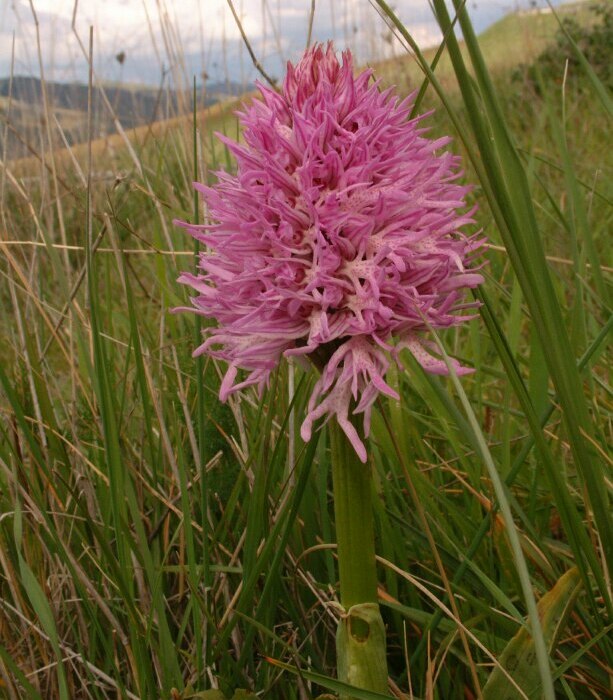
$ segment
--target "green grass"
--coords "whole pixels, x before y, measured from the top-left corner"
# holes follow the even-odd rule
[[[232,164],[211,135],[215,128],[237,136],[236,120],[226,115],[198,118],[196,140],[187,128],[168,129],[135,144],[133,158],[125,148],[94,151],[93,172],[110,169],[120,177],[87,183],[67,158],[53,177],[48,151],[36,179],[18,180],[8,163],[0,174],[1,217],[0,269],[0,696],[10,698],[188,698],[218,686],[229,698],[236,689],[256,690],[260,698],[303,699],[342,689],[334,679],[334,634],[338,616],[328,433],[322,431],[304,446],[297,431],[315,377],[296,366],[292,397],[288,365],[281,366],[262,399],[250,393],[223,406],[217,399],[221,368],[215,362],[190,358],[197,336],[193,315],[171,315],[170,309],[187,301],[177,273],[194,265],[191,244],[171,219],[195,217],[190,181]],[[381,400],[373,418],[371,441],[380,599],[387,628],[391,688],[419,698],[607,698],[611,685],[610,510],[611,393],[607,349],[610,327],[611,160],[608,151],[609,115],[591,75],[581,71],[564,85],[548,82],[537,95],[509,76],[521,59],[515,22],[531,37],[533,56],[556,31],[553,16],[532,23],[511,17],[476,40],[460,15],[466,45],[449,44],[428,82],[420,109],[434,107],[432,133],[452,133],[464,159],[483,230],[491,242],[480,318],[441,337],[444,349],[477,370],[460,381],[425,375],[408,354],[391,378],[402,401]],[[423,81],[413,58],[397,67],[413,89]],[[443,0],[434,1],[443,31],[448,21]],[[85,154],[76,153],[87,177]]]

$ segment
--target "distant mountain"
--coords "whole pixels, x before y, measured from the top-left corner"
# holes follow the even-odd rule
[[[102,88],[116,116],[124,129],[129,129],[159,120],[166,119],[191,110],[192,91],[181,91],[136,85],[122,85],[108,84],[101,87],[94,86],[92,93],[92,113],[94,138],[102,137],[115,131],[113,116],[103,101]],[[9,78],[0,79],[0,147],[3,151],[3,126],[8,120],[7,157],[16,158],[31,154],[40,142],[45,115],[42,84],[38,78],[23,76],[14,76],[11,82]],[[60,128],[53,122],[51,131],[58,146],[63,144],[64,139],[71,145],[87,139],[88,86],[80,83],[45,82],[45,86],[51,112],[59,124]],[[198,107],[206,107],[228,98],[235,97],[252,88],[231,81],[223,82],[209,82],[197,88]]]

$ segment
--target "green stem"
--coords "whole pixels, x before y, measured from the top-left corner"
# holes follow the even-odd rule
[[[337,663],[339,680],[363,689],[387,693],[387,672],[385,631],[377,600],[377,581],[372,503],[371,498],[371,465],[361,463],[352,445],[336,422],[332,421],[330,425],[334,502],[340,587],[340,599],[344,612],[337,633]],[[347,695],[341,700],[352,700]]]

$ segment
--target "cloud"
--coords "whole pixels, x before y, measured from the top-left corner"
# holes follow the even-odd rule
[[[95,68],[100,78],[158,84],[163,70],[180,68],[188,77],[206,70],[212,77],[251,81],[256,74],[225,0],[79,0],[75,30],[86,45],[90,25],[94,27]],[[283,73],[285,61],[297,58],[305,47],[311,0],[287,0],[263,3],[259,0],[233,0],[245,32],[258,56],[268,71],[278,76]],[[312,39],[322,41],[333,38],[339,47],[350,46],[359,63],[388,57],[403,50],[368,0],[318,0],[313,21]],[[71,26],[75,0],[33,0],[39,24],[40,43],[46,78],[63,80],[86,79],[87,64]],[[4,2],[0,16],[0,75],[9,73],[12,35],[15,31],[15,73],[39,74],[34,21],[28,0],[13,0],[12,4]],[[426,0],[395,0],[397,12],[422,48],[436,43],[441,38]],[[478,28],[502,15],[509,5],[509,0],[471,0],[470,5]],[[114,59],[121,52],[126,53],[123,65]]]

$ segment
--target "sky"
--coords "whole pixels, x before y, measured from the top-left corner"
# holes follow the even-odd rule
[[[200,80],[204,73],[213,81],[231,80],[246,84],[258,77],[242,40],[226,0],[54,0],[0,0],[0,78],[12,74],[40,76],[41,70],[47,80],[86,81],[88,73],[86,55],[90,25],[94,32],[94,62],[96,77],[101,80],[158,85],[164,80],[173,85],[190,84],[194,75]],[[286,61],[298,58],[306,43],[311,0],[233,0],[244,30],[258,58],[268,73],[277,79],[282,75]],[[358,63],[389,57],[403,50],[390,34],[370,0],[316,0],[312,34],[314,41],[333,39],[339,48],[350,47],[357,55]],[[422,49],[436,44],[439,35],[427,0],[389,0]],[[546,0],[468,0],[467,7],[479,32],[508,12],[533,6],[546,7]],[[555,6],[563,0],[553,0]]]

